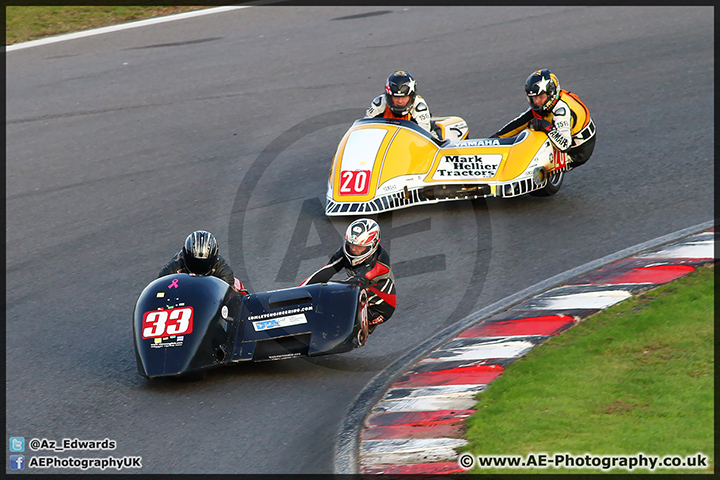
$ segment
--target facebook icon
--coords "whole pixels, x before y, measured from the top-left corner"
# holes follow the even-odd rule
[[[25,462],[25,456],[23,455],[10,455],[10,469],[13,470],[24,470]]]

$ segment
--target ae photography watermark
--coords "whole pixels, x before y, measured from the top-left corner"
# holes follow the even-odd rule
[[[671,455],[662,456],[654,455],[648,455],[641,452],[634,455],[595,455],[588,453],[580,455],[575,455],[568,453],[530,453],[524,456],[520,455],[475,455],[465,452],[458,457],[458,464],[465,470],[476,468],[480,469],[499,468],[517,469],[521,468],[528,469],[599,469],[605,472],[616,469],[631,471],[642,469],[653,471],[661,469],[707,469],[709,465],[709,458],[704,454],[699,452],[689,456]]]
[[[232,208],[228,231],[228,254],[236,274],[250,291],[268,291],[296,286],[322,266],[341,245],[347,224],[360,216],[329,217],[325,215],[325,198],[332,159],[344,133],[362,113],[355,109],[342,109],[311,117],[290,128],[271,141],[251,164],[240,183]],[[484,198],[418,206],[377,214],[362,215],[376,220],[381,226],[381,245],[390,255],[398,293],[398,310],[388,324],[410,318],[428,318],[428,336],[471,314],[485,281],[491,256],[492,236],[488,208]],[[397,345],[393,351],[378,355],[365,350],[356,354],[366,361],[335,365],[330,360],[322,363],[328,368],[379,370],[396,359],[406,345]]]
[[[104,470],[142,469],[142,456],[119,456],[111,455],[87,457],[53,455],[53,453],[80,452],[104,452],[117,450],[117,441],[108,438],[98,439],[63,438],[59,440],[44,438],[32,438],[26,442],[25,437],[9,437],[9,470],[18,471],[37,469],[66,469],[89,470],[93,469]],[[33,454],[36,452],[42,452],[42,454]],[[46,452],[50,452],[49,456]]]

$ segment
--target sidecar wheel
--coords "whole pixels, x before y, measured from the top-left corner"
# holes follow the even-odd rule
[[[548,197],[556,194],[559,190],[562,184],[564,177],[564,172],[554,172],[550,174],[546,186],[540,189],[529,192],[529,195],[540,197]]]

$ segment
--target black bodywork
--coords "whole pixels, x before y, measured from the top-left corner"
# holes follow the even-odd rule
[[[137,300],[133,316],[133,329],[137,364],[140,374],[149,378],[178,376],[236,362],[249,361],[257,362],[303,356],[314,356],[345,352],[363,345],[367,335],[366,291],[355,285],[340,283],[316,284],[273,291],[241,295],[225,282],[215,277],[204,277],[185,274],[175,274],[156,279],[145,288]]]

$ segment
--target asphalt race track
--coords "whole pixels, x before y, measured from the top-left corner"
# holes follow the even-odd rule
[[[142,469],[126,473],[332,473],[334,441],[347,410],[366,382],[410,348],[468,314],[549,277],[617,251],[713,219],[713,7],[370,7],[257,7],[7,52],[6,286],[6,437],[116,440],[115,451],[25,452],[66,457],[142,456]],[[412,72],[434,115],[459,115],[469,122],[471,137],[486,137],[527,108],[522,84],[534,69],[546,67],[587,104],[598,127],[598,142],[591,161],[569,174],[556,197],[478,200],[419,207],[383,214],[378,218],[397,276],[398,310],[390,321],[376,330],[365,348],[341,355],[215,369],[202,382],[148,381],[137,374],[130,321],[137,296],[195,228],[216,233],[222,253],[252,292],[295,286],[324,263],[339,243],[349,219],[324,217],[323,205],[330,160],[343,133],[382,90],[387,76],[398,68]],[[61,468],[41,472],[72,473]]]

